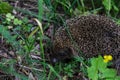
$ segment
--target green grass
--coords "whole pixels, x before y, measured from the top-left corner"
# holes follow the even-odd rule
[[[15,8],[16,10],[21,12],[36,19],[35,22],[39,25],[35,26],[31,23],[29,23],[27,16],[26,19],[18,19],[24,22],[20,25],[15,25],[12,21],[12,20],[8,23],[6,19],[5,14],[1,15],[0,16],[0,20],[2,20],[0,27],[0,33],[7,43],[8,44],[13,45],[11,46],[15,51],[15,53],[16,57],[10,60],[4,59],[1,61],[0,65],[0,69],[4,71],[5,72],[9,71],[8,75],[9,74],[12,74],[24,80],[28,80],[29,77],[24,75],[17,72],[14,65],[17,64],[19,65],[18,69],[24,69],[26,72],[26,68],[25,67],[30,70],[32,74],[39,78],[39,80],[56,80],[54,79],[61,80],[68,80],[64,78],[67,77],[70,79],[71,79],[76,76],[74,75],[77,73],[83,73],[84,78],[85,77],[88,77],[87,70],[87,68],[90,64],[90,60],[85,60],[82,56],[80,57],[75,58],[69,62],[67,63],[60,62],[55,64],[54,66],[46,61],[45,55],[46,55],[43,42],[44,40],[45,37],[46,39],[45,31],[49,26],[54,25],[54,31],[61,26],[64,26],[66,29],[69,36],[73,43],[74,43],[74,40],[73,40],[68,28],[67,27],[65,21],[70,18],[72,17],[76,17],[80,15],[93,14],[103,14],[112,17],[119,25],[120,23],[120,19],[118,19],[120,12],[119,13],[120,4],[119,6],[120,1],[118,0],[96,0],[70,0],[38,0],[38,13],[33,12],[28,10],[24,10],[20,8]],[[31,52],[42,55],[40,60],[35,60],[31,58],[30,53],[33,53]],[[40,50],[38,51],[35,50],[35,46],[36,42],[38,42],[40,47]],[[10,30],[6,27],[10,25],[11,26],[12,25],[13,26],[12,30]],[[47,38],[47,41],[51,39]],[[31,31],[32,27],[34,29]],[[45,44],[48,45],[52,45],[50,44]],[[6,67],[9,67],[7,70]]]

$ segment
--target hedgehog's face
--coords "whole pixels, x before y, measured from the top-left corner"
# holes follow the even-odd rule
[[[66,61],[70,59],[73,55],[71,48],[64,48],[62,49],[61,49],[57,51],[56,50],[52,56],[51,54],[51,62],[54,63],[62,61]]]

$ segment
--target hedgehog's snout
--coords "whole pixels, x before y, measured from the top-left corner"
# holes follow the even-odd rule
[[[67,51],[61,50],[55,53],[54,54],[53,56],[52,54],[51,61],[52,63],[56,63],[64,60],[68,58],[69,54],[68,56],[69,53],[65,52]]]
[[[58,61],[58,59],[57,58],[53,58],[52,61],[52,63],[57,63]]]
[[[56,63],[61,61],[65,61],[72,58],[73,53],[72,52],[70,48],[64,48],[62,49],[61,49],[56,52],[54,52],[54,53],[51,57],[51,61],[52,63]]]

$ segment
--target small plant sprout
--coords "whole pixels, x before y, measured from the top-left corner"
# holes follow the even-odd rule
[[[13,25],[21,25],[22,23],[22,21],[16,18],[15,18],[13,23],[15,24]]]
[[[16,17],[11,14],[12,13],[7,13],[9,14],[6,14],[6,20],[10,22],[11,20],[15,18]]]
[[[17,19],[19,18],[15,18],[15,16],[10,13],[8,13],[7,15],[6,13],[6,18],[7,24],[11,24],[9,23],[16,25],[22,25],[23,21],[22,23],[22,20]]]
[[[104,58],[101,56],[96,57],[98,58],[91,58],[91,66],[87,68],[88,76],[89,79],[92,80],[120,80],[120,76],[117,75],[117,71],[115,69],[109,68],[108,67],[108,63],[106,63],[112,60],[112,56],[110,55],[105,55]],[[105,59],[105,63],[104,61]]]

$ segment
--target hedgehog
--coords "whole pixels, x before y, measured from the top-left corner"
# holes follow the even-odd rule
[[[67,59],[71,59],[74,56],[82,56],[86,58],[94,57],[100,55],[109,54],[113,56],[115,58],[119,58],[120,50],[120,28],[118,24],[117,24],[111,19],[105,16],[95,15],[88,15],[86,16],[81,16],[67,20],[66,21],[66,27],[62,27],[58,28],[58,29],[55,33],[53,43],[53,52],[51,56],[52,60],[52,62],[55,62]]]

